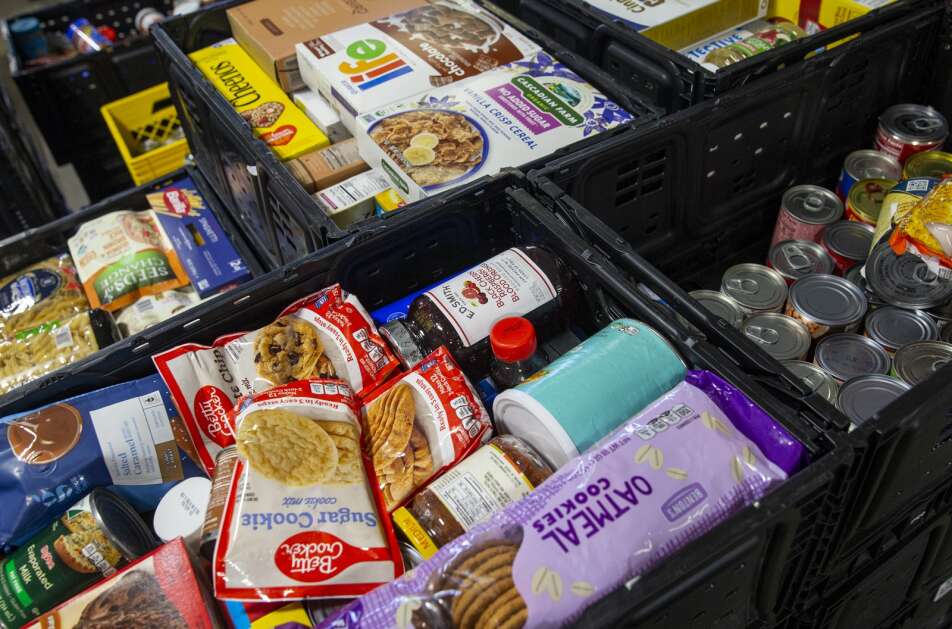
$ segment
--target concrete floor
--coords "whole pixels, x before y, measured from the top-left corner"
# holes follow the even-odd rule
[[[34,143],[46,157],[47,167],[60,190],[69,209],[78,210],[89,203],[89,198],[73,167],[57,165],[11,77],[10,68],[4,63],[0,63],[0,84],[5,92],[9,95],[14,105],[21,128],[26,130]],[[5,19],[10,17],[25,14],[57,4],[62,0],[0,0],[0,18]],[[4,43],[0,37],[0,57],[5,63],[6,53]]]

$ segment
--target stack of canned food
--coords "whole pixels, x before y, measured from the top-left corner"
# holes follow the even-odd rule
[[[945,118],[930,108],[917,105],[898,105],[882,114],[873,150],[859,150],[847,155],[835,193],[816,184],[791,187],[783,196],[766,264],[746,263],[730,267],[723,275],[720,291],[702,290],[691,293],[706,309],[734,325],[847,415],[855,427],[952,359],[952,282],[921,257],[908,253],[898,255],[888,241],[896,208],[920,201],[944,179],[952,176],[952,154],[937,151],[949,134]]]

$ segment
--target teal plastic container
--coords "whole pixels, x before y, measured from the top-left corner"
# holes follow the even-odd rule
[[[516,387],[498,395],[492,407],[499,432],[512,434],[525,440],[555,467],[559,467],[588,448],[684,379],[688,370],[681,357],[664,337],[650,326],[632,319],[618,319]]]

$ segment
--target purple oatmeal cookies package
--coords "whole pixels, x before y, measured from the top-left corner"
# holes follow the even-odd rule
[[[762,496],[771,486],[788,478],[784,471],[765,457],[761,449],[735,426],[732,413],[740,408],[749,422],[756,406],[740,404],[745,396],[723,381],[717,381],[711,398],[703,391],[715,381],[698,376],[673,388],[582,455],[569,462],[524,499],[513,504],[441,549],[436,555],[401,578],[357,599],[326,622],[327,626],[377,628],[498,626],[515,627],[559,626],[578,617],[585,608],[630,579],[647,571],[690,541],[704,534],[736,511]],[[724,401],[726,391],[733,403],[720,406],[714,400]]]

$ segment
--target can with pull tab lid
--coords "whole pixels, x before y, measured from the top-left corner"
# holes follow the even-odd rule
[[[821,237],[821,243],[832,259],[838,272],[844,274],[851,268],[865,261],[869,252],[874,230],[872,226],[864,223],[846,220],[835,223],[826,228]]]
[[[778,243],[771,248],[768,254],[768,266],[779,272],[789,284],[804,276],[814,273],[833,274],[835,264],[833,259],[824,248],[815,242],[802,240],[787,240]]]
[[[948,123],[942,114],[930,107],[916,104],[902,104],[891,107],[881,114],[875,140],[875,148],[896,158],[902,164],[912,155],[941,147],[948,137],[949,131]]]
[[[804,324],[797,320],[779,313],[765,313],[752,316],[746,319],[741,327],[741,331],[757,345],[769,354],[779,361],[804,359],[809,351],[812,340],[809,332]]]
[[[940,341],[920,341],[902,347],[896,354],[891,374],[909,385],[913,386],[927,379],[952,361],[952,344]]]
[[[812,391],[820,395],[835,406],[840,384],[836,382],[831,375],[815,364],[801,360],[786,360],[781,363],[792,373],[799,378],[810,387]]]
[[[933,273],[922,259],[910,253],[898,255],[893,251],[888,242],[881,242],[873,248],[865,264],[865,274],[868,287],[887,303],[903,308],[912,309],[929,309],[943,304],[952,299],[952,281],[945,280]]]
[[[908,344],[920,341],[933,340],[938,339],[938,327],[934,320],[922,311],[904,309],[892,306],[885,306],[868,314],[865,321],[865,335],[879,344],[889,353],[893,354],[899,349]]]
[[[877,150],[864,149],[851,152],[845,159],[836,190],[839,197],[845,201],[848,197],[852,189],[858,181],[869,179],[899,179],[901,167],[898,161],[893,156]]]
[[[897,179],[890,179],[864,179],[859,181],[851,188],[846,200],[846,208],[845,215],[847,220],[861,222],[875,227],[877,223],[884,199],[889,190],[899,183]]]
[[[866,337],[853,333],[834,333],[826,336],[817,343],[814,354],[814,362],[841,384],[854,377],[870,374],[888,374],[891,367],[891,359],[884,349],[874,341]]]
[[[787,297],[787,284],[783,276],[775,270],[759,264],[751,263],[746,263],[733,266],[727,269],[722,277],[721,292],[731,298],[746,314],[751,314],[780,311]]]
[[[689,292],[690,296],[700,303],[703,307],[711,313],[725,320],[732,326],[736,328],[740,327],[744,318],[744,313],[737,304],[729,297],[719,291],[707,290],[702,289]]]
[[[771,241],[772,246],[786,240],[802,240],[815,241],[825,226],[839,220],[843,214],[843,203],[833,192],[819,186],[811,185],[799,185],[789,189],[784,193]]]

